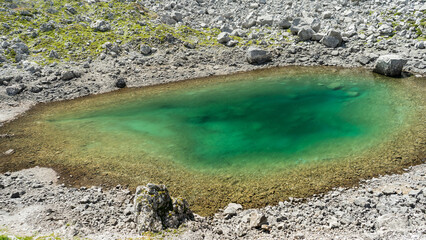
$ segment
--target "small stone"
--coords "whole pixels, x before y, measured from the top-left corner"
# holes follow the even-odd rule
[[[227,44],[226,42],[226,46],[229,47],[235,47],[239,42],[236,40],[230,40]]]
[[[314,32],[319,32],[319,31],[321,27],[321,23],[319,19],[313,19],[311,23],[311,26],[312,30],[316,31]]]
[[[354,205],[365,208],[369,208],[371,207],[370,202],[367,198],[363,197],[361,197],[354,200]]]
[[[55,22],[51,20],[52,21],[49,21],[46,23],[41,24],[40,29],[41,32],[46,32],[54,30],[56,28],[55,25],[56,27],[56,22]]]
[[[51,50],[51,52],[49,54],[49,58],[52,58],[59,59],[59,55],[55,50]]]
[[[363,55],[361,57],[360,55],[357,59],[358,62],[362,65],[368,65],[366,64],[370,63],[370,57]]]
[[[119,88],[125,88],[127,84],[126,83],[126,82],[124,78],[121,78],[117,80],[115,84],[116,87]]]
[[[134,199],[134,203],[136,218],[137,228],[139,232],[151,231],[158,232],[166,228],[177,228],[184,222],[187,220],[194,220],[194,216],[188,204],[185,200],[180,198],[172,199],[169,195],[167,188],[163,185],[157,185],[149,183],[145,186],[141,186],[137,187]]]
[[[109,23],[104,20],[97,20],[95,21],[90,25],[92,29],[96,30],[94,31],[105,32],[111,30],[111,27]]]
[[[82,197],[79,201],[79,203],[84,204],[90,203],[90,200],[88,196],[86,196]]]
[[[340,224],[337,218],[333,217],[328,221],[328,223],[330,228],[333,229],[337,228],[341,225]]]
[[[262,225],[267,223],[267,219],[264,214],[260,213],[256,211],[255,211],[251,213],[250,214],[250,228],[260,228],[261,226]]]
[[[222,44],[225,44],[231,40],[230,35],[228,32],[223,32],[219,34],[217,38],[217,41]]]
[[[9,196],[12,198],[20,198],[21,197],[21,193],[19,192],[14,192]]]
[[[391,230],[396,231],[400,229],[404,229],[409,225],[409,221],[407,217],[408,216],[403,216],[390,213],[389,214],[385,214],[377,218],[375,223],[374,226],[377,230],[384,228]]]
[[[396,194],[396,190],[394,188],[390,187],[387,187],[383,189],[382,192],[384,195],[391,195]]]
[[[181,13],[177,12],[172,12],[171,17],[177,22],[178,22],[182,21],[183,17],[183,15]]]
[[[14,149],[10,149],[6,151],[5,150],[4,155],[11,155],[16,152],[15,151]]]
[[[272,15],[267,14],[265,15],[259,16],[257,20],[261,26],[272,26],[274,18]]]
[[[325,11],[324,13],[323,11],[322,18],[325,19],[331,19],[333,15],[334,14],[330,11]]]
[[[225,209],[223,213],[230,216],[234,216],[236,215],[238,210],[243,210],[242,205],[234,203],[229,203],[227,207]]]
[[[422,190],[412,190],[407,194],[412,197],[416,197],[422,193]]]
[[[421,49],[425,49],[426,43],[425,41],[421,41],[417,43],[416,43],[415,47],[416,45],[416,48]]]
[[[184,46],[189,49],[195,49],[196,48],[196,44],[188,42],[184,42]]]
[[[75,8],[68,4],[65,4],[66,11],[73,15],[76,14],[77,14],[77,10]]]
[[[152,50],[150,46],[146,45],[143,44],[142,46],[141,44],[140,51],[143,55],[148,55],[152,53]]]
[[[266,224],[262,224],[261,226],[261,230],[265,232],[270,232],[271,228],[270,226]]]

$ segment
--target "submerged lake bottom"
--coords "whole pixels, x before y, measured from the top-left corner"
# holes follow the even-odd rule
[[[241,203],[245,208],[275,204],[290,197],[306,197],[327,191],[335,187],[350,186],[364,179],[384,174],[402,171],[405,167],[420,163],[425,159],[424,113],[425,79],[419,78],[391,79],[359,69],[344,69],[329,67],[284,67],[224,76],[205,78],[142,88],[129,89],[67,101],[39,105],[20,118],[0,128],[0,133],[14,134],[12,138],[0,139],[0,152],[15,148],[15,155],[0,155],[0,172],[37,165],[52,167],[61,173],[62,180],[75,186],[102,184],[109,186],[124,184],[132,188],[149,182],[166,184],[172,195],[186,198],[195,212],[204,215],[210,215],[231,202]]]

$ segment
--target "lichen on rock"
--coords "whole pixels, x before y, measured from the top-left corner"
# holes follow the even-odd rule
[[[141,186],[137,187],[134,202],[136,216],[136,220],[138,232],[145,232],[147,231],[158,232],[164,229],[171,228],[177,228],[187,220],[193,220],[194,216],[186,200],[179,198],[171,198],[167,189],[164,185],[157,185],[149,183],[145,186]]]

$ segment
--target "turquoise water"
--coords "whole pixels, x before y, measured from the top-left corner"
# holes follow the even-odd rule
[[[84,148],[97,148],[101,151],[117,154],[128,151],[170,160],[195,169],[217,169],[231,167],[242,169],[249,167],[261,168],[281,164],[295,164],[349,156],[365,150],[380,142],[386,134],[403,121],[403,114],[392,101],[392,92],[385,83],[371,79],[333,75],[305,75],[301,76],[278,76],[209,84],[181,89],[167,89],[158,94],[141,97],[136,96],[119,103],[101,107],[52,121],[59,129],[86,132],[91,135],[92,142]],[[93,136],[103,136],[93,142]]]

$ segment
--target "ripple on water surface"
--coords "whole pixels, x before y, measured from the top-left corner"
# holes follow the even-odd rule
[[[223,77],[195,80],[147,88],[128,90],[40,107],[9,126],[14,131],[14,125],[27,129],[20,138],[19,146],[23,147],[27,144],[27,152],[41,164],[56,166],[81,176],[89,182],[106,181],[128,183],[133,186],[149,182],[165,182],[173,192],[187,198],[199,213],[211,213],[231,201],[241,202],[247,206],[259,206],[275,202],[289,196],[304,196],[382,172],[384,165],[391,166],[387,161],[372,163],[379,154],[384,158],[383,151],[405,130],[411,127],[417,119],[416,95],[410,87],[398,80],[387,79],[358,70],[339,70],[331,68],[285,68]],[[16,149],[18,143],[11,140],[7,144]],[[86,166],[78,171],[71,169]],[[397,170],[397,165],[388,169]],[[405,140],[411,142],[408,135]]]

